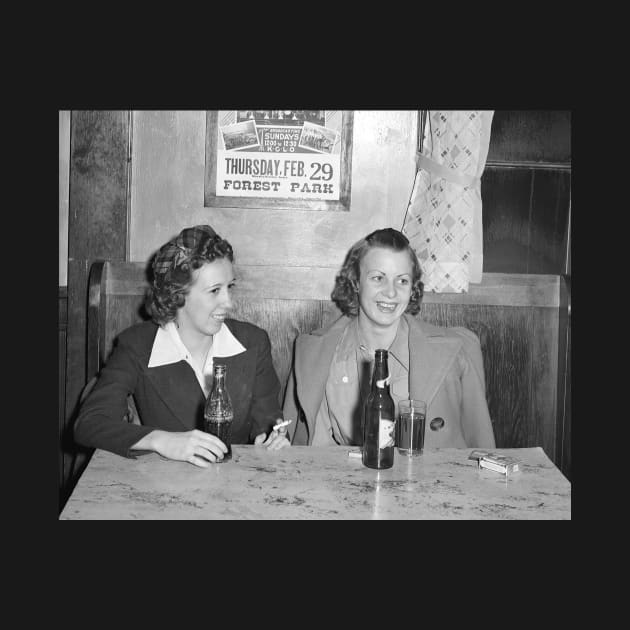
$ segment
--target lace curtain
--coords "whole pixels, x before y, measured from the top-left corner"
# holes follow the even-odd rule
[[[411,197],[402,229],[417,253],[422,267],[425,290],[440,293],[466,292],[470,283],[481,283],[483,260],[482,207],[480,187],[480,179],[485,167],[488,151],[493,111],[477,110],[473,111],[427,111],[422,149],[417,154],[418,168]]]

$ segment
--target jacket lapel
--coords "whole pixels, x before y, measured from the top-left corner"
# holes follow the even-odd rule
[[[336,347],[344,331],[350,320],[342,316],[330,326],[299,338],[300,349],[295,351],[297,356],[310,358],[308,364],[296,362],[295,368],[298,396],[305,414],[309,431],[309,444],[312,439],[315,419],[324,395],[325,386]]]
[[[148,368],[146,373],[153,384],[158,395],[186,430],[191,430],[197,428],[196,423],[202,415],[205,402],[205,396],[190,365],[183,360],[176,363]],[[191,424],[195,418],[195,425]]]
[[[404,315],[409,325],[409,354],[410,358],[409,373],[409,392],[411,398],[425,401],[428,407],[440,387],[462,344],[460,339],[444,335],[443,331],[437,327],[410,316]]]

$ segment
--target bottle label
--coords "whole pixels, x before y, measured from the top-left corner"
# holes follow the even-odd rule
[[[379,450],[387,447],[394,446],[394,430],[395,424],[392,420],[381,419],[379,423]]]
[[[206,421],[213,423],[231,423],[233,420],[233,413],[229,412],[222,412],[218,413],[214,412],[209,412],[211,413],[204,414]]]

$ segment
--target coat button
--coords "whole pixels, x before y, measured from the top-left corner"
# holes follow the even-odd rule
[[[436,431],[440,430],[444,426],[445,422],[443,418],[439,417],[436,417],[430,421],[430,426],[431,430]]]

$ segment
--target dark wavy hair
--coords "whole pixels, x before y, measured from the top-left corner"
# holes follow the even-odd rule
[[[232,247],[228,241],[222,238],[208,226],[196,226],[182,231],[178,237],[163,245],[156,254],[152,264],[153,273],[145,299],[145,308],[154,323],[162,325],[174,320],[178,309],[184,306],[186,297],[193,282],[193,272],[208,263],[225,258],[232,263],[234,259]]]
[[[359,303],[358,292],[360,273],[360,264],[365,255],[371,248],[378,247],[386,248],[396,252],[405,251],[409,254],[412,265],[412,286],[411,297],[405,312],[415,316],[419,311],[422,298],[424,285],[421,280],[422,272],[416,253],[410,245],[408,239],[400,232],[392,228],[387,228],[374,231],[354,244],[347,253],[343,264],[335,280],[335,286],[330,297],[345,316],[356,317],[359,311]]]

